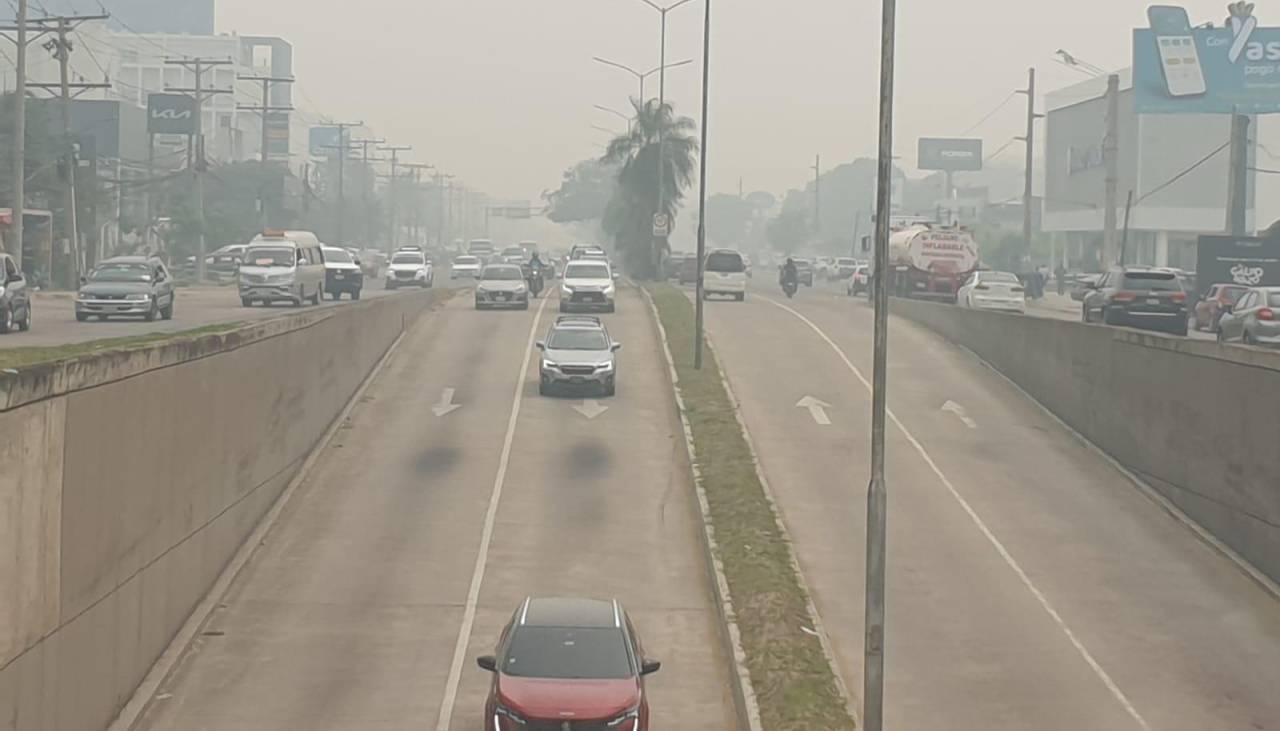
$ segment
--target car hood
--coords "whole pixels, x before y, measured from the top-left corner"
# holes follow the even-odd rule
[[[641,698],[639,684],[635,678],[611,680],[552,679],[516,677],[501,674],[498,681],[498,693],[500,702],[519,713],[539,719],[584,720],[607,719],[637,705]]]
[[[479,286],[487,291],[496,292],[503,292],[501,291],[514,292],[519,290],[525,286],[524,280],[481,280]]]
[[[592,350],[560,350],[548,348],[545,352],[545,358],[553,363],[602,365],[612,362],[614,355],[612,351],[606,350],[602,351]]]
[[[614,284],[613,280],[609,278],[581,278],[574,277],[564,279],[564,284],[572,289],[603,290]]]
[[[416,271],[428,268],[429,264],[415,263],[401,263],[397,264],[392,264],[388,266],[388,271]]]
[[[91,282],[82,286],[78,291],[82,294],[99,296],[104,295],[117,295],[143,293],[152,293],[152,283],[122,282]]]
[[[360,271],[360,266],[353,263],[345,262],[326,262],[325,266],[327,270],[356,271]]]
[[[246,265],[242,264],[239,269],[240,275],[289,275],[294,273],[294,268],[286,266],[273,266],[269,267]]]
[[[481,265],[478,263],[473,263],[453,263],[451,266],[456,269],[478,269]]]

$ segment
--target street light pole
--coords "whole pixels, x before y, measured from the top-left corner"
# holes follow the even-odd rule
[[[887,491],[885,475],[885,456],[887,397],[888,267],[892,184],[893,148],[892,144],[896,5],[896,0],[882,0],[881,66],[879,112],[879,142],[877,176],[873,297],[875,302],[874,333],[871,477],[867,492],[865,577],[863,722],[865,731],[882,731],[885,651],[885,598]]]
[[[629,116],[616,109],[602,105],[597,105],[593,105],[595,109],[609,113],[622,119],[627,123],[627,128],[629,134],[631,132],[634,121],[634,117]]]
[[[704,264],[706,231],[705,218],[706,214],[708,113],[708,91],[711,7],[712,0],[705,0],[703,62],[701,123],[701,135],[699,157],[699,212],[696,249],[697,269],[695,307],[696,311],[695,322],[694,364],[695,370],[701,370],[703,359],[704,293]]]
[[[666,69],[675,68],[693,63],[693,59],[688,59],[653,68],[645,72],[640,72],[629,66],[599,57],[593,57],[593,60],[599,63],[623,70],[637,78],[639,85],[639,100],[642,104],[645,99],[645,85],[646,79],[654,74]]]

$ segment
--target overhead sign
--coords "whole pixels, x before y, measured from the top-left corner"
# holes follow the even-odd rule
[[[1133,88],[1135,111],[1140,114],[1170,113],[1197,114],[1263,114],[1280,112],[1280,28],[1261,28],[1252,13],[1252,4],[1240,2],[1229,6],[1230,16],[1224,28],[1193,27],[1184,8],[1173,6],[1152,6],[1148,8],[1149,28],[1133,30]]]
[[[169,134],[194,135],[197,131],[197,103],[194,98],[180,94],[154,93],[148,95],[148,116],[147,131],[151,134]]]
[[[309,131],[309,155],[314,158],[334,158],[338,157],[342,139],[342,128],[335,126],[326,126],[322,127],[312,127]]]
[[[1198,237],[1197,256],[1197,285],[1202,295],[1211,285],[1227,283],[1248,286],[1280,286],[1280,238],[1251,237],[1247,236],[1202,235]]]
[[[983,144],[981,139],[925,138],[920,138],[918,144],[918,159],[917,168],[921,170],[962,171],[980,171],[983,166]]]
[[[652,228],[654,237],[667,237],[670,233],[670,217],[663,213],[656,213],[653,217],[653,224]]]

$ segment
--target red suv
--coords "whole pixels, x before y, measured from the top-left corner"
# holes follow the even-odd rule
[[[648,731],[650,724],[644,677],[660,669],[661,663],[644,659],[643,650],[627,613],[616,600],[529,598],[521,604],[500,636],[496,654],[477,658],[478,666],[494,674],[485,709],[485,731]]]
[[[1211,332],[1216,332],[1223,313],[1235,305],[1237,301],[1247,290],[1247,286],[1230,284],[1214,284],[1194,306],[1192,321],[1194,329],[1198,331],[1207,330]]]

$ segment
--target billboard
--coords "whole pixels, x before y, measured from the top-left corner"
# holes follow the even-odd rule
[[[1140,114],[1260,114],[1280,112],[1280,28],[1260,28],[1248,4],[1236,3],[1229,7],[1232,14],[1225,27],[1192,27],[1184,8],[1172,6],[1152,6],[1147,10],[1151,28],[1133,30],[1133,84],[1135,111]]]
[[[314,158],[337,158],[341,144],[342,128],[336,126],[310,127],[309,134],[309,155]]]
[[[918,159],[917,168],[921,170],[960,171],[980,171],[983,166],[983,144],[981,139],[927,138],[920,138],[918,144]]]
[[[148,114],[147,131],[151,134],[167,134],[194,135],[197,131],[197,103],[194,98],[181,94],[152,93],[148,95]]]
[[[1213,284],[1232,283],[1247,286],[1280,286],[1280,238],[1269,238],[1245,236],[1203,235],[1198,238],[1197,257],[1197,285],[1201,295]]]

